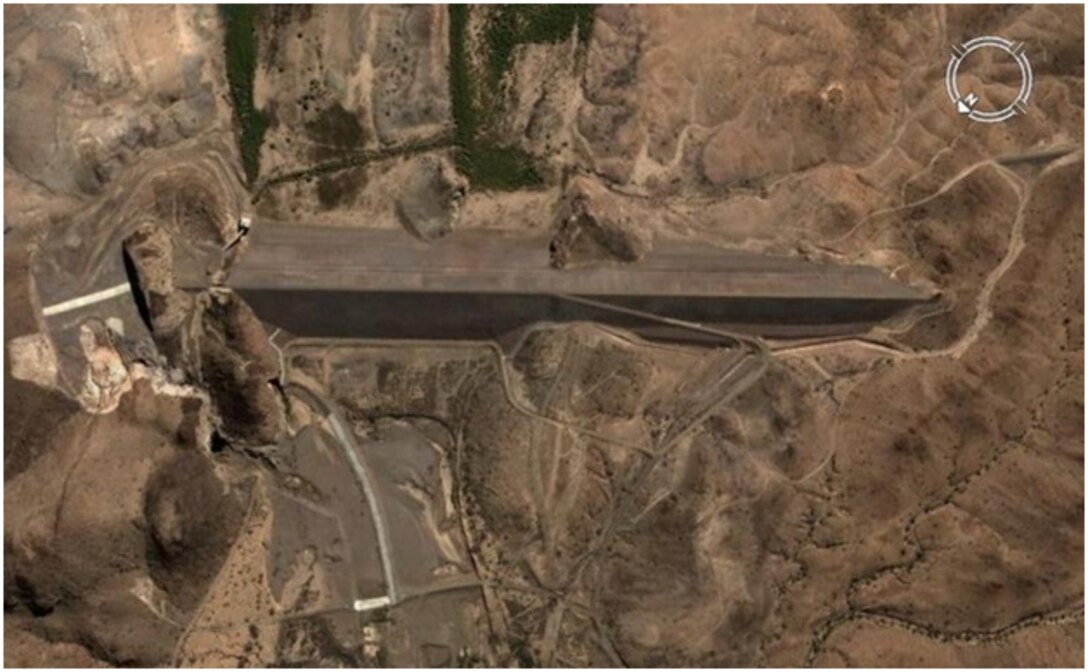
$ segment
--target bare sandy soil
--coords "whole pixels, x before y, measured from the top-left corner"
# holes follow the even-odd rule
[[[257,9],[252,43],[237,44],[214,6],[5,6],[4,663],[10,666],[948,666],[1083,666],[1084,15],[1078,6],[603,6],[583,14],[529,7],[276,7]],[[553,271],[588,264],[639,264],[662,238],[839,264],[863,264],[940,298],[862,332],[817,342],[703,334],[704,347],[663,345],[599,323],[531,324],[494,342],[321,340],[281,330],[230,290],[230,269],[248,250],[247,225],[383,228],[427,241],[467,228],[539,232]],[[943,87],[951,46],[984,34],[1022,42],[1036,76],[1028,110],[1001,124],[979,124],[957,114]],[[990,107],[1007,103],[1018,81],[1011,65],[992,53],[965,62],[961,83]],[[237,106],[243,91],[266,121],[255,179],[244,178],[248,118]],[[110,297],[69,310],[56,307],[104,290]]]

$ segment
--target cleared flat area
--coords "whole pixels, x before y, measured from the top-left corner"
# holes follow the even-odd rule
[[[889,279],[880,271],[871,267],[831,265],[737,251],[727,251],[680,241],[657,240],[653,251],[636,264],[603,263],[593,266],[556,270],[549,265],[548,235],[484,230],[459,231],[436,241],[426,243],[398,230],[354,229],[284,225],[259,222],[250,235],[249,247],[232,270],[229,284],[236,289],[344,290],[378,292],[440,292],[542,294],[722,297],[923,300],[925,293]]]

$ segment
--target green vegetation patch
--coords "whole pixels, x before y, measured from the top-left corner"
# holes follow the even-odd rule
[[[503,144],[495,139],[495,128],[502,111],[502,85],[507,72],[512,67],[517,46],[532,43],[555,43],[568,39],[575,30],[582,45],[589,40],[595,5],[506,5],[483,7],[452,4],[449,8],[450,77],[449,82],[455,129],[458,167],[468,178],[474,187],[481,189],[512,190],[539,185],[542,181],[531,155],[521,149]],[[470,12],[488,11],[483,29],[481,63],[483,72],[473,65],[468,43],[468,28]]]
[[[541,184],[542,180],[533,163],[533,157],[528,153],[516,147],[494,145],[487,142],[478,142],[467,148],[459,148],[457,162],[462,173],[466,175],[472,184],[480,188],[504,191],[512,191]]]
[[[254,82],[256,73],[258,50],[258,28],[260,7],[255,5],[221,5],[219,9],[225,26],[225,51],[228,81],[233,105],[239,126],[239,143],[243,166],[248,184],[252,187],[259,174],[260,151],[264,136],[270,124],[269,118],[254,106]]]
[[[317,193],[320,204],[326,210],[337,207],[350,201],[366,183],[365,167],[358,167],[338,172],[334,174],[326,174],[317,177]]]
[[[306,124],[307,135],[318,145],[315,151],[315,159],[324,160],[342,155],[361,148],[365,141],[365,133],[356,115],[345,110],[340,104],[336,103],[321,112],[316,119]]]
[[[471,69],[466,46],[469,8],[465,5],[450,5],[448,10],[449,14],[449,33],[450,55],[449,82],[451,102],[455,125],[455,141],[462,146],[470,144],[476,135],[478,123],[477,114],[473,100],[474,90]]]
[[[579,41],[583,44],[587,43],[591,33],[595,5],[569,5],[501,5],[496,7],[489,17],[486,32],[487,52],[487,66],[491,86],[497,87],[513,63],[516,47],[522,44],[537,43],[557,43],[569,39],[573,30],[577,29]]]

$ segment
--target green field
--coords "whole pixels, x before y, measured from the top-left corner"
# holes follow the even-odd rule
[[[594,5],[503,5],[486,7],[451,4],[449,8],[449,39],[450,47],[449,84],[459,168],[477,189],[513,190],[540,185],[542,180],[532,155],[497,138],[496,126],[503,112],[503,86],[518,45],[567,41],[575,31],[583,46],[591,34]],[[268,116],[254,106],[253,89],[258,59],[258,33],[261,17],[261,7],[252,5],[219,5],[225,28],[225,51],[229,88],[238,126],[239,147],[247,182],[252,188],[259,177],[261,145],[270,123]],[[487,11],[480,48],[484,53],[474,60],[469,53],[468,23],[471,12]],[[353,147],[359,140],[354,138],[344,144]]]
[[[225,26],[225,51],[228,82],[235,113],[239,126],[239,147],[247,182],[252,188],[259,174],[260,151],[264,136],[269,124],[267,116],[254,107],[253,88],[257,65],[258,47],[259,5],[221,5],[219,9]]]
[[[522,44],[558,43],[569,39],[573,30],[577,28],[579,41],[585,44],[590,37],[595,5],[501,5],[495,7],[490,17],[486,34],[487,48],[487,67],[491,86],[497,87],[513,63],[515,48]]]
[[[506,5],[489,7],[483,35],[482,73],[475,68],[469,53],[467,29],[471,12],[484,11],[479,7],[452,4],[449,8],[450,85],[459,167],[476,189],[512,190],[539,185],[542,181],[531,155],[516,147],[505,145],[494,138],[496,122],[502,112],[502,84],[514,61],[515,50],[519,45],[533,43],[553,43],[567,40],[576,28],[579,40],[584,44],[589,39],[593,18],[594,5]]]

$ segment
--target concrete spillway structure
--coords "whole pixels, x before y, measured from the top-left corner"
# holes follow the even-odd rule
[[[682,241],[658,240],[650,253],[638,263],[603,262],[560,270],[551,267],[547,234],[464,229],[434,242],[421,241],[399,230],[351,229],[258,223],[249,235],[248,248],[231,270],[227,284],[241,295],[264,321],[299,335],[330,337],[447,339],[493,339],[535,322],[598,321],[626,328],[651,338],[689,340],[691,334],[636,315],[643,312],[737,332],[770,337],[815,337],[861,332],[930,297],[925,292],[890,279],[876,268],[820,264],[797,259],[718,249]],[[628,312],[601,309],[597,302],[614,305]]]

